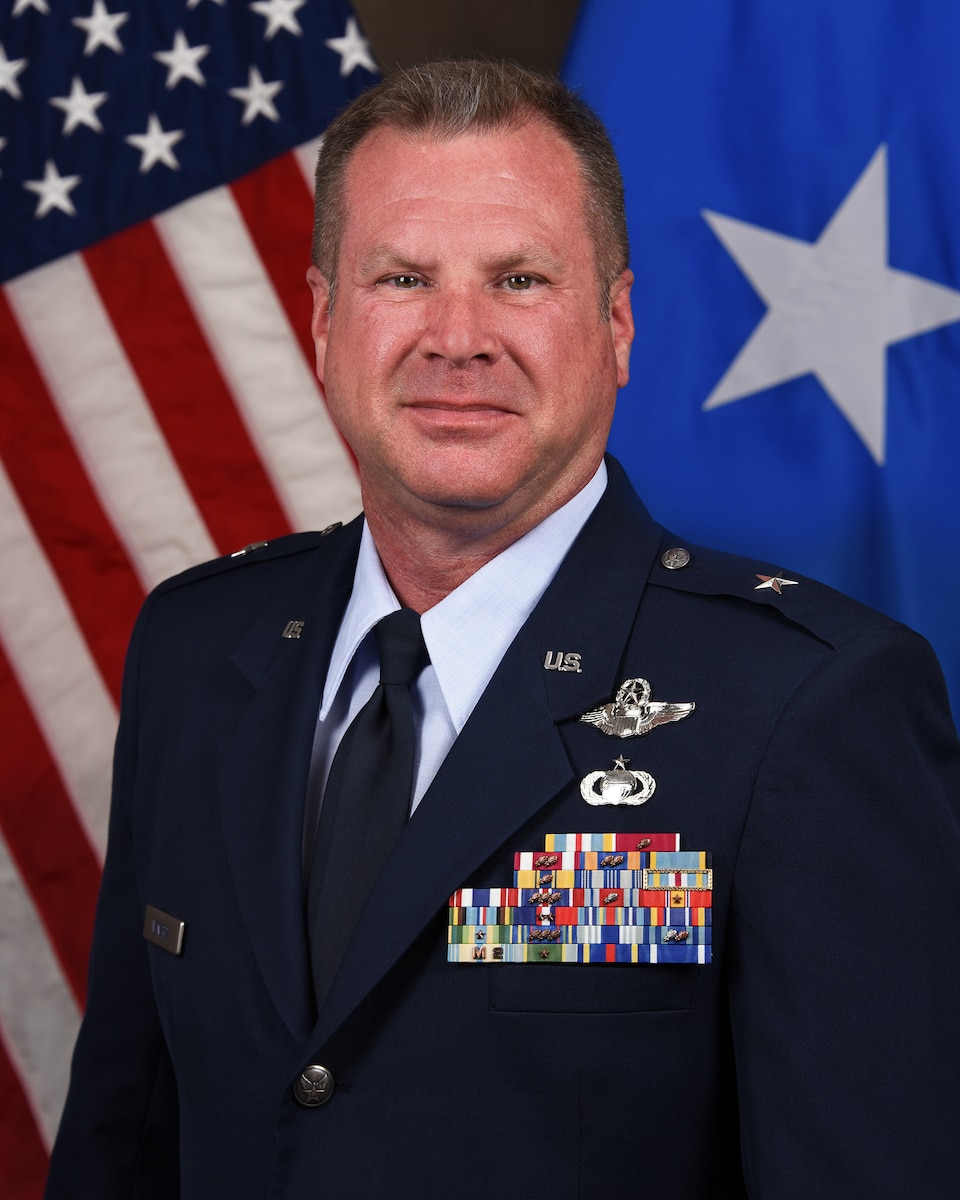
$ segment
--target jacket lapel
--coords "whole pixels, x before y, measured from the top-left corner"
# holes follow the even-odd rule
[[[465,884],[473,873],[575,777],[557,724],[610,699],[622,680],[622,662],[641,595],[660,542],[660,530],[652,522],[618,466],[608,461],[610,480],[605,495],[575,543],[542,600],[509,649],[487,689],[401,837],[359,922],[310,1041],[319,1048],[444,907],[451,892]],[[581,672],[560,672],[543,667],[547,651],[580,653]]]
[[[313,1008],[303,917],[301,857],[305,799],[314,736],[326,669],[340,620],[351,589],[359,539],[359,522],[354,537],[349,530],[340,536],[332,557],[324,561],[322,575],[318,574],[316,556],[304,555],[293,567],[282,588],[272,597],[230,658],[247,683],[232,726],[222,735],[218,749],[218,781],[223,835],[242,918],[274,1003],[291,1032],[302,1042],[312,1026]],[[281,636],[290,619],[304,622],[299,639]]]

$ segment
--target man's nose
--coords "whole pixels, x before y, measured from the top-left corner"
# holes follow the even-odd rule
[[[461,368],[477,358],[493,364],[499,357],[502,350],[496,333],[494,306],[490,299],[472,289],[462,288],[440,288],[431,298],[426,308],[426,323],[418,345],[420,353],[426,358],[441,357]]]

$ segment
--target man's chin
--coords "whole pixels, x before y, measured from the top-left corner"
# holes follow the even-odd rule
[[[506,501],[522,487],[527,474],[525,464],[509,453],[513,447],[501,443],[431,446],[404,472],[398,475],[411,493],[427,503],[447,508],[473,510],[494,507]]]
[[[450,480],[434,486],[424,485],[411,489],[411,494],[428,509],[435,509],[439,513],[461,514],[482,513],[499,508],[508,503],[513,494],[512,490],[485,484],[479,484],[473,487],[465,486],[451,486]]]
[[[408,512],[425,525],[458,533],[466,537],[481,536],[511,523],[524,506],[519,494],[522,488],[521,481],[502,479],[471,479],[467,477],[446,476],[411,479],[405,483]]]

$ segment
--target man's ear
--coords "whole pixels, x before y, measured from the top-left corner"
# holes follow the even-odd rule
[[[634,324],[630,296],[631,287],[634,279],[633,273],[629,270],[625,270],[612,286],[610,294],[611,329],[618,368],[618,388],[624,387],[629,380],[629,367],[630,351],[634,335]]]
[[[311,324],[311,331],[315,346],[316,356],[316,370],[319,381],[323,386],[324,380],[325,361],[330,317],[330,287],[326,278],[315,265],[311,265],[308,269],[306,278],[313,294],[313,308]]]

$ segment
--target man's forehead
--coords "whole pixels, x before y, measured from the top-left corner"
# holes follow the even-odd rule
[[[572,146],[550,123],[538,118],[532,118],[517,124],[491,128],[473,128],[451,134],[431,127],[421,130],[412,130],[390,125],[383,125],[371,131],[355,147],[346,171],[347,186],[362,178],[364,186],[378,180],[386,187],[389,181],[381,169],[385,158],[394,162],[407,160],[412,166],[435,158],[450,159],[468,156],[490,163],[509,163],[535,156],[541,168],[548,161],[572,182],[582,183],[582,175],[578,158]]]
[[[500,271],[513,269],[556,274],[576,270],[596,271],[596,249],[587,199],[588,190],[578,156],[566,139],[546,121],[532,120],[519,125],[469,131],[448,136],[439,131],[410,131],[387,126],[371,131],[356,148],[346,174],[337,262],[363,274],[376,274],[378,270],[430,270],[442,261],[469,256],[474,265]]]

